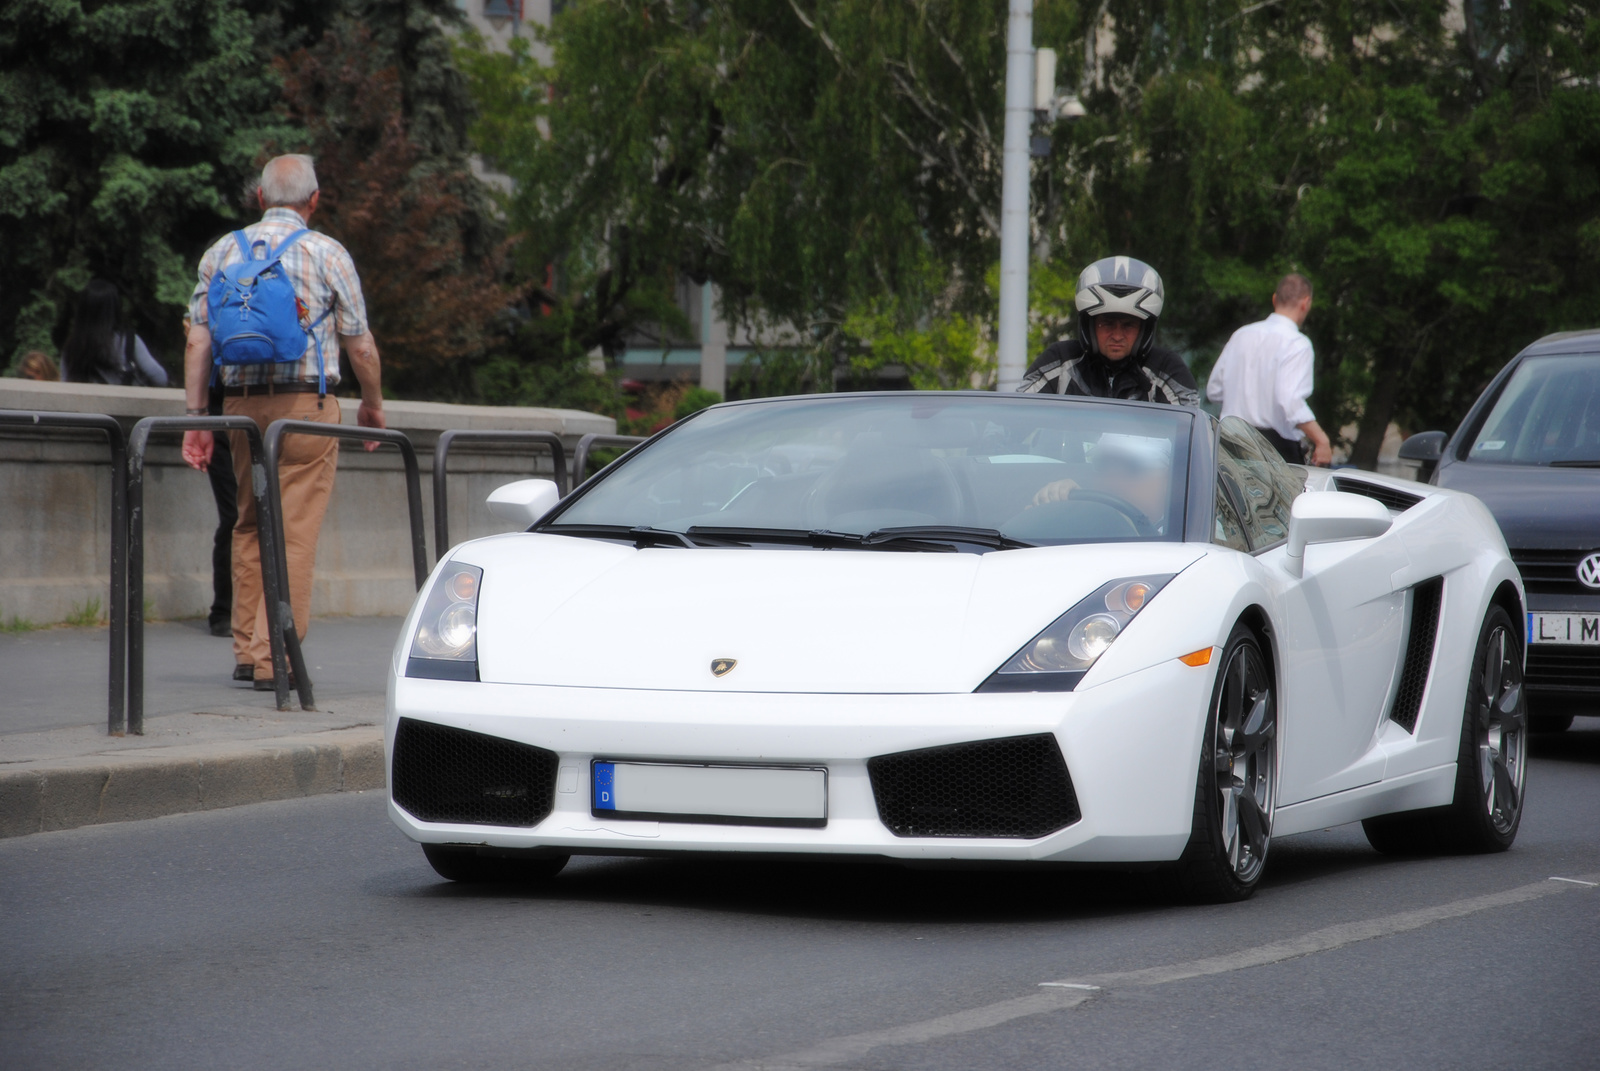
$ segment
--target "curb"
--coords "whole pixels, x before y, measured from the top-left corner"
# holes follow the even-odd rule
[[[0,839],[104,823],[142,820],[173,814],[217,809],[258,802],[385,787],[385,765],[382,727],[361,727],[226,745],[197,745],[87,756],[33,768],[0,772]]]

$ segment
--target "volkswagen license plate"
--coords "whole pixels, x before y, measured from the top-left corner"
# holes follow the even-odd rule
[[[823,767],[775,767],[595,761],[592,765],[592,814],[597,817],[722,824],[823,827],[827,817],[827,773]]]
[[[1530,643],[1560,645],[1600,646],[1600,613],[1566,613],[1528,612],[1528,639]]]

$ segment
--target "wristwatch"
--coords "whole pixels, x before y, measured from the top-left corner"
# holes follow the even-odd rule
[[[202,416],[209,415],[209,410],[205,407],[194,408],[193,406],[185,409],[185,416]]]

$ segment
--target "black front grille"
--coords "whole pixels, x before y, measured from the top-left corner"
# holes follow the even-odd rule
[[[1409,635],[1399,684],[1389,717],[1410,732],[1414,730],[1433,659],[1443,584],[1442,578],[1435,577],[1414,586]]]
[[[1382,503],[1387,508],[1402,512],[1418,504],[1423,500],[1421,496],[1401,491],[1384,485],[1343,477],[1335,477],[1332,481],[1336,490],[1340,492],[1363,495]]]
[[[1536,644],[1529,644],[1526,661],[1525,681],[1530,691],[1579,692],[1600,692],[1600,647]]]
[[[553,751],[469,731],[402,717],[397,728],[392,767],[393,798],[396,804],[422,821],[499,826],[534,826],[552,811],[558,758]]]
[[[881,821],[898,837],[1039,838],[1078,821],[1081,815],[1068,770],[1053,734],[1039,734],[936,747],[873,757],[867,765]]]
[[[1583,585],[1577,578],[1577,564],[1593,550],[1553,550],[1520,548],[1510,550],[1510,555],[1521,573],[1525,589],[1529,594],[1596,595],[1596,590]]]

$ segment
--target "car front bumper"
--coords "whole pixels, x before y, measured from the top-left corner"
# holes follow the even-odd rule
[[[386,732],[392,819],[412,840],[593,854],[655,852],[835,853],[931,861],[945,859],[1132,863],[1174,860],[1189,840],[1202,731],[1216,667],[1191,668],[1173,659],[1079,692],[990,694],[799,694],[676,692],[446,682],[391,676]],[[896,836],[880,819],[866,763],[873,755],[1050,732],[1061,749],[1082,812],[1079,821],[1039,839]],[[591,813],[590,762],[595,759],[825,766],[828,771],[828,819],[823,829],[620,820]],[[394,802],[392,764],[396,729],[402,716],[553,750],[560,757],[553,810],[537,824],[523,828],[420,821]]]

